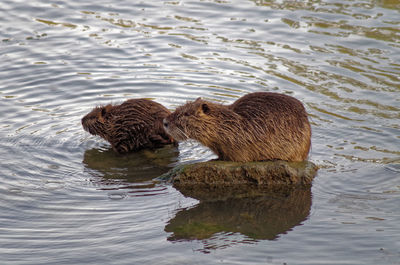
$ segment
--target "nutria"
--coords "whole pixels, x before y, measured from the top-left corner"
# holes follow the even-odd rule
[[[277,159],[289,161],[302,161],[307,158],[311,142],[311,130],[306,111],[302,103],[293,97],[283,94],[267,92],[257,92],[243,96],[230,105],[225,105],[208,102],[199,98],[193,102],[189,102],[178,108],[164,120],[164,129],[177,141],[182,141],[191,138],[210,148],[217,155],[219,160],[243,162],[271,160]]]
[[[126,153],[132,151],[137,151],[146,148],[156,148],[164,145],[174,143],[173,139],[166,133],[163,127],[163,119],[169,115],[170,111],[160,104],[150,100],[144,99],[130,99],[119,105],[110,105],[96,107],[89,113],[82,118],[82,124],[84,129],[93,135],[97,135],[108,141],[117,153]]]

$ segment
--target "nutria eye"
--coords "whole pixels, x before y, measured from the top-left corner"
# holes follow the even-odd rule
[[[168,128],[168,123],[164,118],[163,122],[163,126],[166,128]]]

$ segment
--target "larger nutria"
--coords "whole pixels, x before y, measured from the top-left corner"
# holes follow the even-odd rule
[[[225,105],[208,102],[199,98],[193,102],[189,102],[178,108],[164,120],[164,128],[176,141],[182,141],[190,138],[198,141],[205,146],[209,147],[221,160],[242,162],[272,160],[277,159],[289,161],[303,161],[308,157],[311,141],[311,129],[306,111],[302,103],[293,97],[283,94],[267,92],[258,92],[245,95],[230,105]]]
[[[130,99],[119,105],[110,105],[96,107],[81,120],[84,129],[93,135],[97,135],[108,141],[117,153],[125,153],[146,148],[156,148],[164,145],[174,143],[173,139],[166,133],[163,127],[163,119],[168,116],[171,112],[160,104],[150,100],[144,99]]]

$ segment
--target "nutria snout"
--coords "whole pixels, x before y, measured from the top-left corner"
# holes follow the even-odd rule
[[[203,100],[199,97],[196,101],[185,103],[163,120],[163,129],[177,141],[183,141],[190,138],[198,141],[205,146],[209,147],[222,160],[246,162],[278,159],[290,161],[301,161],[307,159],[311,143],[311,129],[306,110],[300,101],[287,95],[268,92],[257,92],[243,96],[230,105],[217,104]]]
[[[119,105],[110,105],[96,107],[89,113],[83,117],[81,121],[84,129],[93,135],[97,135],[109,142],[114,150],[119,153],[125,153],[146,148],[157,148],[169,144],[175,143],[173,139],[165,131],[163,125],[163,119],[168,116],[171,112],[159,103],[145,99],[130,99]]]

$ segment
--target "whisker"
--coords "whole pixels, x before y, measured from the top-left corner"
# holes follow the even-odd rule
[[[189,136],[181,129],[177,127],[176,127],[180,133],[184,135],[188,140],[189,138]]]

